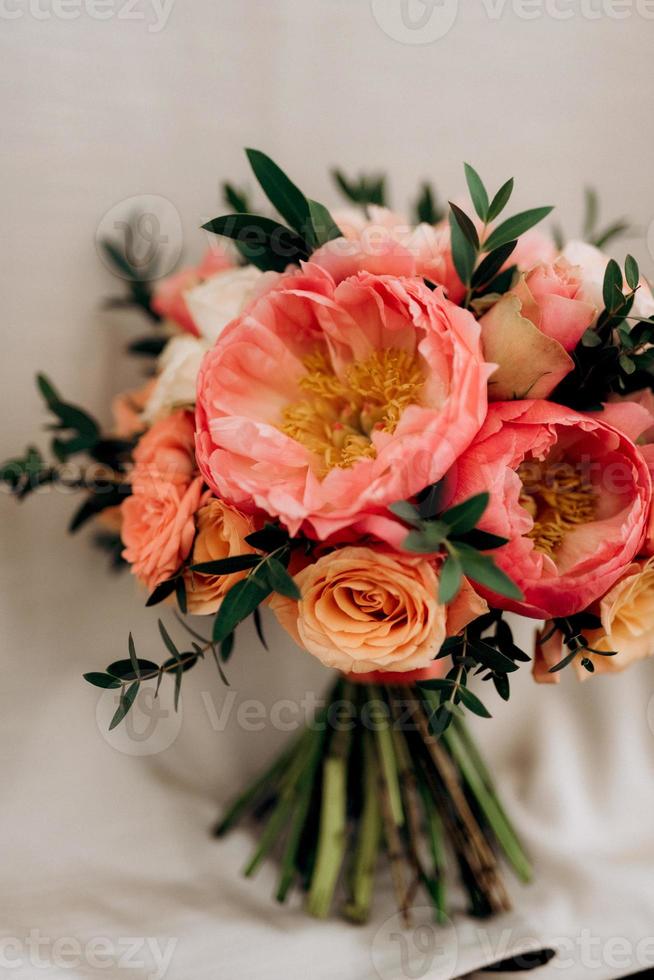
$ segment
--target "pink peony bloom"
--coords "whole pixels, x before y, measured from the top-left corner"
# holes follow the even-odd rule
[[[477,492],[490,491],[491,501],[479,528],[509,538],[509,543],[492,553],[496,562],[524,591],[524,602],[515,602],[479,589],[495,605],[538,618],[567,616],[584,609],[609,590],[642,546],[650,507],[651,481],[642,453],[625,436],[595,416],[581,414],[556,404],[536,400],[495,403],[489,407],[486,423],[451,475],[453,502],[461,502]]]
[[[198,266],[185,268],[161,280],[155,288],[151,305],[153,310],[161,316],[176,323],[183,331],[199,337],[199,331],[186,303],[185,293],[213,275],[235,267],[233,259],[224,251],[214,247],[207,250]]]
[[[171,482],[160,479],[135,479],[132,483],[132,495],[121,504],[122,522],[121,535],[124,546],[123,557],[130,563],[132,572],[150,590],[173,575],[190,553],[195,535],[195,515],[202,503],[202,479],[198,477],[189,483]]]
[[[134,468],[132,480],[162,480],[174,483],[188,483],[197,471],[194,450],[194,424],[193,413],[184,409],[175,411],[159,420],[143,435],[137,444],[133,454]]]
[[[202,473],[216,495],[244,510],[258,508],[280,519],[294,535],[301,529],[320,540],[347,528],[384,537],[390,523],[387,505],[407,498],[443,476],[477,432],[486,414],[486,382],[492,367],[482,361],[478,325],[471,314],[446,300],[441,290],[431,291],[420,281],[361,273],[337,284],[325,271],[309,262],[300,273],[289,273],[226,328],[213,349],[205,356],[198,380],[196,454]]]
[[[310,261],[327,270],[337,283],[362,271],[380,275],[407,276],[421,276],[442,287],[452,302],[459,303],[465,294],[465,289],[455,270],[452,258],[449,224],[445,221],[435,226],[424,223],[412,227],[405,217],[384,208],[371,206],[368,210],[369,218],[364,218],[360,213],[352,212],[335,216],[344,237],[330,241],[313,253]]]

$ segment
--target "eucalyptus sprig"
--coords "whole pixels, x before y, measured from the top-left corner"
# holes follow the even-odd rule
[[[480,530],[477,526],[488,506],[491,495],[484,492],[446,510],[440,509],[440,485],[429,487],[415,503],[403,501],[392,504],[389,510],[412,528],[401,546],[408,551],[425,554],[443,553],[446,557],[440,569],[439,600],[442,604],[450,603],[459,592],[464,576],[502,596],[520,601],[524,596],[515,583],[497,566],[492,557],[484,553],[506,544],[508,539]]]
[[[341,236],[341,232],[326,207],[305,195],[273,160],[262,152],[254,149],[247,149],[246,154],[255,176],[269,201],[286,224],[269,217],[239,210],[243,200],[235,202],[240,206],[233,213],[214,218],[202,226],[206,231],[232,239],[244,258],[261,269],[282,272],[290,264],[306,260],[315,249],[332,239]]]
[[[501,294],[510,288],[515,267],[510,267],[500,272],[516,247],[518,238],[545,218],[553,209],[549,206],[530,209],[506,219],[489,231],[489,226],[502,213],[512,194],[514,184],[513,177],[506,181],[491,199],[481,178],[471,165],[465,164],[465,175],[473,206],[479,220],[483,223],[481,233],[477,231],[474,221],[457,205],[450,201],[450,220],[452,256],[456,270],[467,291],[463,305],[467,307],[475,300],[488,293]]]
[[[561,633],[563,643],[567,650],[566,655],[556,664],[549,669],[548,673],[556,673],[563,669],[579,656],[581,657],[580,664],[588,673],[593,673],[595,668],[593,662],[589,659],[588,654],[611,657],[616,655],[618,651],[604,651],[591,647],[585,634],[585,630],[596,630],[602,627],[600,617],[586,611],[567,617],[555,618],[550,621],[550,627],[541,638],[541,643],[547,642],[557,631]]]
[[[631,314],[640,280],[640,272],[637,261],[631,255],[627,255],[623,272],[615,259],[609,260],[604,275],[602,292],[604,305],[595,325],[586,330],[573,354],[574,368],[555,390],[551,399],[579,410],[599,409],[612,392],[621,394],[654,385],[654,317],[642,318]]]
[[[445,677],[419,682],[419,687],[437,698],[430,715],[430,728],[435,735],[442,734],[464,707],[481,717],[492,717],[482,700],[467,687],[469,676],[481,676],[482,681],[491,681],[502,700],[508,700],[510,695],[509,675],[518,669],[520,663],[532,659],[514,641],[510,625],[504,620],[502,610],[493,610],[473,621],[461,634],[447,638],[436,659],[450,658],[453,665]]]
[[[48,463],[37,446],[29,446],[23,455],[5,461],[0,467],[0,483],[5,483],[20,501],[43,486],[60,486],[85,493],[85,498],[69,522],[69,531],[74,532],[103,510],[120,504],[132,491],[124,476],[133,446],[133,441],[103,436],[98,422],[87,412],[62,398],[50,380],[42,373],[37,375],[37,387],[55,421],[47,424],[46,429],[54,433],[50,447],[54,460]],[[86,455],[91,462],[72,472],[68,461],[79,455]]]
[[[387,202],[387,190],[386,183],[387,179],[385,174],[370,174],[362,173],[353,178],[349,178],[338,168],[332,168],[331,176],[345,198],[352,203],[363,208],[365,212],[368,205],[385,206]]]

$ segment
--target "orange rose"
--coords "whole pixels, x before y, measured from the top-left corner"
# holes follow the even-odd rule
[[[142,414],[155,386],[156,379],[152,378],[139,388],[128,390],[117,395],[113,399],[111,409],[114,422],[114,433],[117,437],[128,439],[142,431],[147,427],[142,417]]]
[[[446,610],[437,601],[437,577],[431,564],[427,560],[393,555],[363,547],[345,547],[322,557],[297,574],[295,580],[303,596],[299,602],[277,595],[270,602],[281,624],[299,644],[327,665],[346,672],[363,673],[381,669],[390,672],[404,672],[426,666],[434,658],[446,636]]]
[[[217,499],[213,498],[197,512],[197,534],[193,548],[192,564],[218,560],[255,551],[244,539],[255,529],[249,518]],[[220,576],[187,571],[185,577],[188,611],[193,614],[202,615],[215,613],[219,607],[225,594],[246,575],[246,571]]]
[[[133,494],[121,504],[122,520],[121,536],[125,546],[123,556],[132,566],[131,571],[151,590],[176,572],[191,550],[195,534],[195,514],[201,504],[202,494],[202,479],[198,477],[188,484],[157,479],[147,479],[132,481]]]
[[[613,673],[622,671],[635,662],[654,654],[654,557],[644,561],[635,562],[628,567],[625,574],[607,593],[600,602],[598,611],[601,621],[601,629],[584,632],[590,647],[600,651],[617,651],[614,656],[596,655],[584,650],[573,660],[578,679],[585,680],[591,675],[581,664],[582,657],[587,657],[593,664],[595,673]],[[560,679],[559,673],[549,674],[548,670],[563,658],[566,652],[563,647],[561,634],[557,632],[543,644],[538,636],[534,666],[534,679],[539,682],[557,683]]]
[[[194,447],[194,420],[192,411],[178,410],[155,422],[139,441],[133,453],[134,467],[133,482],[145,479],[178,483],[188,483],[192,478],[196,470]]]

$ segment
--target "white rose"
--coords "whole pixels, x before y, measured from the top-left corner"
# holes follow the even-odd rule
[[[599,311],[604,308],[602,289],[605,270],[610,258],[596,247],[583,241],[570,241],[564,248],[562,254],[571,264],[580,267],[583,283],[581,290],[578,297],[593,304]],[[645,318],[654,315],[654,298],[649,285],[645,279],[641,277],[639,286],[630,315]]]
[[[213,345],[225,326],[233,319],[240,314],[261,284],[262,272],[252,265],[247,265],[218,273],[197,286],[185,292],[184,297],[191,316],[202,337]]]
[[[179,406],[195,404],[197,378],[203,356],[210,346],[206,341],[185,334],[173,337],[168,343],[159,358],[158,365],[159,373],[153,390],[146,404],[143,414],[144,421],[150,423],[169,413]]]

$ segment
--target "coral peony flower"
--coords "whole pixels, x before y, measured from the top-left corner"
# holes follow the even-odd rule
[[[324,270],[307,263],[302,272],[281,277],[277,285],[254,302],[243,316],[232,322],[203,361],[198,383],[196,452],[200,468],[215,495],[249,511],[255,507],[280,518],[293,535],[300,529],[321,540],[349,526],[361,533],[384,533],[388,504],[407,498],[444,475],[478,430],[486,413],[486,380],[492,368],[482,360],[478,325],[471,314],[447,301],[440,290],[432,292],[420,281],[360,274],[337,284]]]
[[[202,359],[210,346],[203,340],[189,335],[178,335],[169,340],[158,360],[158,373],[143,412],[144,419],[151,423],[177,409],[195,405],[197,379]]]
[[[190,553],[195,533],[195,514],[200,505],[202,497],[202,481],[199,476],[189,483],[173,482],[158,478],[138,478],[132,481],[132,495],[121,504],[122,520],[121,536],[124,545],[123,556],[131,566],[131,571],[151,590],[174,574]]]
[[[451,302],[459,303],[465,294],[465,288],[458,276],[452,260],[450,230],[447,221],[434,226],[424,223],[412,227],[405,217],[385,208],[369,206],[367,219],[361,213],[349,211],[335,218],[344,235],[327,243],[311,255],[311,262],[321,266],[338,282],[362,271],[383,275],[425,277],[435,284],[442,286]]]
[[[346,547],[322,557],[296,575],[295,580],[302,594],[300,602],[274,594],[271,605],[280,623],[300,645],[327,665],[346,672],[363,673],[381,669],[390,672],[402,672],[424,667],[434,658],[446,636],[446,612],[436,601],[437,579],[432,565],[423,559],[395,556],[363,547]]]
[[[193,547],[192,564],[214,561],[255,551],[244,539],[255,529],[249,518],[215,498],[211,498],[198,512],[196,518],[197,534]],[[188,613],[202,615],[215,613],[219,607],[225,594],[246,575],[246,571],[220,576],[187,571],[185,578]]]
[[[148,480],[162,480],[175,483],[189,483],[196,470],[194,451],[194,427],[193,414],[185,410],[178,410],[156,422],[140,439],[133,453],[134,467],[132,482]]]
[[[630,440],[596,416],[584,415],[552,403],[537,400],[492,403],[484,426],[451,474],[453,503],[487,489],[492,498],[478,527],[508,538],[509,543],[492,553],[497,563],[515,580],[525,594],[524,603],[489,594],[491,604],[540,618],[568,616],[589,606],[616,582],[642,545],[650,505],[651,483],[647,467],[639,450]]]
[[[186,268],[163,279],[156,285],[151,304],[153,310],[161,316],[173,322],[184,331],[198,337],[199,332],[187,305],[185,296],[186,292],[209,277],[234,267],[234,260],[223,250],[213,247],[208,249],[200,263],[196,267]]]
[[[574,350],[584,332],[594,321],[596,308],[580,298],[581,280],[577,270],[564,259],[559,259],[553,264],[540,264],[530,271],[481,318],[482,340],[486,357],[500,365],[489,383],[489,399],[502,400],[517,397],[543,398],[547,396],[574,367],[574,362],[567,352]]]
[[[601,651],[617,651],[614,656],[602,656],[586,650],[575,658],[573,662],[578,678],[583,681],[592,675],[581,664],[582,655],[593,663],[595,673],[614,673],[622,671],[635,662],[654,655],[654,557],[630,564],[624,574],[600,601],[598,610],[602,625],[600,629],[584,632],[590,648]],[[534,664],[534,678],[539,682],[557,682],[561,679],[559,673],[549,674],[549,668],[561,660],[564,654],[561,634],[557,632],[544,642],[539,639]]]

